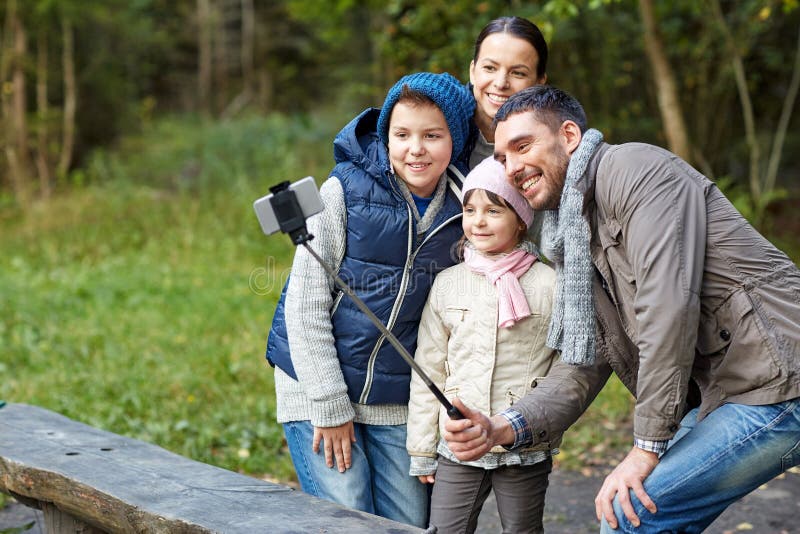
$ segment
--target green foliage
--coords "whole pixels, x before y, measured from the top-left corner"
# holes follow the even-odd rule
[[[716,185],[724,192],[726,196],[740,213],[753,224],[757,226],[764,222],[761,218],[767,205],[771,203],[789,198],[789,192],[783,188],[773,190],[764,195],[762,199],[763,205],[756,205],[752,196],[745,186],[738,184],[728,176],[718,178]]]
[[[556,462],[564,468],[575,470],[601,468],[619,463],[632,445],[633,427],[632,418],[635,399],[614,374],[590,407],[581,417],[578,422],[565,433],[560,454],[555,457]]]
[[[0,319],[0,344],[2,350],[0,398],[43,406],[89,424],[157,444],[201,461],[251,473],[272,473],[285,481],[292,474],[280,427],[276,424],[272,375],[262,355],[268,326],[293,253],[287,238],[262,236],[252,210],[252,201],[281,179],[296,179],[299,172],[324,176],[330,165],[323,153],[329,151],[332,132],[321,142],[323,123],[275,117],[216,125],[172,120],[156,125],[145,136],[126,141],[122,152],[95,155],[105,163],[90,167],[88,185],[35,206],[25,218],[11,211],[2,214],[0,278],[5,310]],[[188,157],[197,167],[194,180],[184,184],[176,180]]]
[[[380,105],[387,88],[403,74],[418,70],[448,71],[466,81],[475,39],[482,26],[495,17],[511,15],[526,17],[540,26],[550,46],[549,81],[575,94],[584,105],[593,126],[601,128],[612,143],[634,140],[666,145],[652,73],[643,48],[637,0],[549,0],[538,2],[499,0],[458,1],[424,0],[278,0],[254,2],[253,73],[245,106],[293,113],[331,107],[351,116],[367,105]],[[73,181],[91,183],[92,151],[139,132],[157,115],[202,111],[199,92],[199,12],[195,0],[110,0],[103,2],[33,0],[16,3],[28,35],[26,66],[31,153],[37,133],[48,127],[51,165],[59,157],[64,97],[62,25],[68,20],[74,27],[78,101]],[[749,156],[739,98],[725,41],[708,2],[679,0],[654,3],[658,25],[676,80],[690,136],[708,174],[728,175],[736,183],[746,182]],[[800,13],[797,0],[746,0],[722,3],[724,19],[743,58],[762,154],[767,156],[790,78]],[[241,62],[242,16],[236,3],[213,0],[211,4],[215,31],[211,37],[210,113],[220,115],[243,90],[245,69]],[[34,89],[39,37],[46,37],[49,111],[38,116]],[[800,165],[800,141],[790,124],[781,168],[790,170]],[[6,16],[7,4],[0,2],[0,16]]]
[[[29,522],[29,523],[22,525],[18,527],[14,527],[6,529],[1,529],[0,534],[19,534],[27,531],[33,528],[36,522]]]
[[[610,142],[642,141],[666,146],[652,71],[644,51],[638,2],[631,0],[551,0],[539,3],[511,1],[448,2],[443,0],[396,0],[389,2],[314,1],[287,0],[289,16],[319,30],[321,53],[335,52],[324,63],[332,65],[330,76],[343,75],[332,86],[337,90],[354,91],[354,82],[363,95],[372,95],[372,103],[379,102],[384,90],[404,73],[421,70],[448,71],[466,81],[475,39],[482,26],[495,17],[511,15],[526,17],[540,26],[549,44],[548,80],[576,95],[586,108],[591,124],[601,129]],[[741,108],[729,56],[708,4],[689,0],[654,2],[660,33],[676,76],[690,138],[706,164],[704,172],[729,175],[736,183],[746,183],[748,154]],[[769,140],[774,132],[790,75],[800,13],[794,0],[750,0],[724,4],[723,9],[743,54],[760,139]],[[799,166],[797,138],[788,137],[785,147],[783,169]],[[365,31],[347,32],[354,24]],[[765,140],[762,153],[767,155],[769,147]]]
[[[146,126],[139,135],[126,138],[119,143],[118,150],[124,155],[122,159],[114,152],[100,149],[89,156],[85,169],[72,177],[73,181],[96,184],[110,181],[123,183],[140,184],[182,192],[212,190],[220,187],[242,189],[256,181],[267,183],[298,179],[297,169],[311,169],[321,178],[332,164],[332,152],[330,148],[333,126],[332,120],[321,115],[313,117],[301,115],[291,117],[279,114],[273,114],[267,117],[251,116],[234,121],[217,123],[197,116],[182,116],[162,119]]]

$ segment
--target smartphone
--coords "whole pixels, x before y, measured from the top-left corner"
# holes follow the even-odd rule
[[[289,187],[295,194],[305,219],[322,211],[324,208],[316,183],[313,177],[309,176],[292,183]],[[271,193],[256,200],[253,205],[257,217],[264,234],[269,235],[274,233],[280,230],[280,226],[270,200],[274,195]]]

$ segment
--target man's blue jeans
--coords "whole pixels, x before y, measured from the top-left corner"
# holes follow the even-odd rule
[[[772,405],[750,406],[738,404],[726,404],[715,410],[700,422],[696,422],[697,409],[689,412],[681,423],[681,428],[670,443],[659,463],[644,483],[645,490],[658,507],[655,514],[649,513],[631,491],[630,496],[634,509],[641,521],[640,527],[634,528],[627,520],[617,499],[612,503],[620,527],[613,531],[603,519],[600,533],[624,532],[629,533],[697,533],[706,528],[732,503],[791,467],[800,464],[800,398]]]
[[[326,465],[322,442],[317,455],[312,451],[313,427],[309,421],[285,422],[283,427],[293,462],[302,490],[306,493],[356,509],[422,528],[427,527],[428,513],[428,488],[416,478],[409,475],[410,460],[406,448],[406,425],[392,425],[388,426],[355,424],[356,443],[352,444],[352,467],[341,474],[336,467],[330,468]]]

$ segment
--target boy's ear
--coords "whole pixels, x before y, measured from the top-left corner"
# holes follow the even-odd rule
[[[562,124],[560,133],[564,141],[567,152],[570,155],[577,149],[582,138],[582,134],[579,126],[574,121],[566,120]]]
[[[474,59],[470,61],[469,74],[469,80],[472,85],[474,85],[474,77],[473,72],[474,74],[475,63]]]

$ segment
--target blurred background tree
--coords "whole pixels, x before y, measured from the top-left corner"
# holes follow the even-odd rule
[[[0,4],[3,25],[0,76],[2,80],[2,185],[22,206],[37,196],[48,196],[56,183],[68,186],[70,172],[82,167],[92,149],[108,146],[159,116],[187,113],[222,119],[244,114],[312,112],[323,108],[339,110],[343,121],[366,105],[379,105],[386,88],[402,74],[417,70],[448,71],[466,80],[475,36],[488,20],[508,13],[529,18],[541,26],[550,44],[549,80],[575,94],[585,105],[593,125],[601,128],[612,142],[641,140],[667,146],[737,193],[737,205],[758,224],[763,223],[768,204],[794,190],[791,176],[798,167],[798,135],[793,110],[800,78],[800,14],[796,0],[673,0],[551,0],[543,2],[500,1],[404,0],[356,2],[352,0],[115,0],[89,2],[78,0],[6,0]]]

